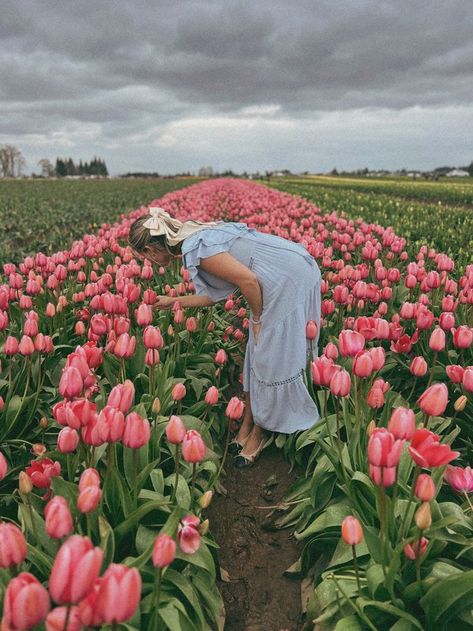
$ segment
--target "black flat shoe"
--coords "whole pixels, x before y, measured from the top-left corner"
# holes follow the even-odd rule
[[[255,451],[250,454],[245,455],[240,453],[236,457],[234,463],[236,467],[241,468],[252,466],[255,462],[264,448],[268,446],[272,443],[274,439],[274,435],[272,434],[268,438],[264,437]]]
[[[237,440],[235,436],[229,443],[228,452],[232,455],[237,455],[242,448],[243,448],[247,441],[248,440],[249,434],[240,442],[238,441]]]

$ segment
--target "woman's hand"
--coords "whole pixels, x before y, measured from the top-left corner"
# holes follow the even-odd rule
[[[261,323],[256,323],[252,325],[253,327],[253,336],[255,341],[255,345],[257,345],[261,328]]]
[[[157,296],[157,298],[154,306],[159,309],[168,309],[172,308],[173,305],[176,300],[176,297],[172,297],[164,295],[165,296],[161,295],[162,296]]]

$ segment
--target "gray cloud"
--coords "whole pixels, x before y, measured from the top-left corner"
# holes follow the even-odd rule
[[[281,0],[240,1],[232,0],[189,0],[176,3],[152,0],[82,0],[76,3],[58,3],[54,0],[24,0],[20,3],[3,0],[0,24],[0,140],[16,138],[54,151],[61,138],[71,149],[78,148],[80,133],[99,149],[127,138],[154,138],[171,123],[197,117],[240,116],[243,107],[276,105],[280,108],[268,117],[314,122],[326,112],[348,112],[362,108],[388,108],[395,111],[417,106],[432,108],[468,105],[472,102],[473,48],[471,37],[473,6],[469,0],[418,2],[403,0],[354,0],[335,3],[331,0],[299,0],[291,4]]]

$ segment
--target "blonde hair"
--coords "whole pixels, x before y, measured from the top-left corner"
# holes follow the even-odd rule
[[[165,236],[166,235],[151,236],[149,228],[143,226],[149,219],[149,215],[145,215],[137,220],[131,225],[128,238],[129,245],[137,252],[143,252],[148,247],[152,247],[160,251],[165,251],[174,256],[181,254],[181,242],[173,246],[169,245]]]

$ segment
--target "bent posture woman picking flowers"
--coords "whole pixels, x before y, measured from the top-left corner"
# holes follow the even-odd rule
[[[233,452],[237,452],[236,465],[242,467],[252,464],[265,446],[269,445],[273,438],[271,432],[291,433],[300,430],[306,430],[319,420],[318,410],[304,383],[303,372],[307,364],[307,352],[315,360],[320,320],[320,271],[314,259],[303,246],[274,235],[261,233],[241,222],[213,222],[187,221],[182,223],[160,208],[150,208],[150,214],[136,220],[130,227],[129,242],[137,256],[148,259],[160,265],[166,265],[182,254],[185,267],[189,270],[197,295],[176,297],[160,296],[157,303],[159,308],[170,308],[177,301],[184,307],[205,307],[225,299],[238,288],[247,301],[251,311],[250,326],[243,371],[243,386],[246,402],[245,413],[241,426],[231,445]],[[309,321],[315,321],[317,329],[316,339],[308,340],[306,336],[306,326]]]

